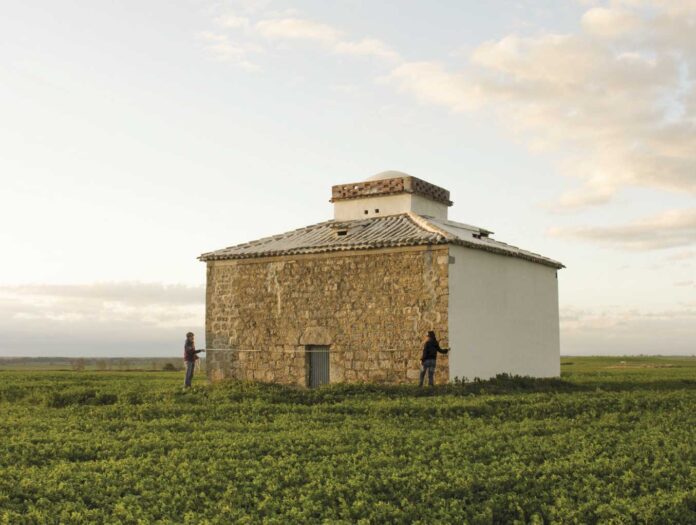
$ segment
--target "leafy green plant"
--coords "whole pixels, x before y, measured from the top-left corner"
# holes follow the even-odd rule
[[[614,361],[573,358],[560,379],[543,380],[502,375],[488,381],[461,381],[425,390],[412,385],[331,385],[314,390],[257,383],[228,382],[208,386],[200,376],[191,390],[181,391],[181,376],[163,372],[3,372],[0,384],[0,524],[47,523],[481,523],[691,523],[696,519],[696,449],[692,433],[696,425],[696,360],[679,362],[679,367],[612,368]]]

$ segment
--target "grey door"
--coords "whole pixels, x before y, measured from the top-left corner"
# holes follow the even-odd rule
[[[308,378],[309,387],[312,388],[329,383],[329,346],[308,346],[307,349],[309,369]]]

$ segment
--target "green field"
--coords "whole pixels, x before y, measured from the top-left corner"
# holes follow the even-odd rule
[[[191,390],[183,393],[181,373],[100,371],[0,371],[0,523],[425,523],[696,523],[696,358],[563,358],[562,379],[540,380],[502,377],[492,381],[445,385],[431,390],[409,386],[339,385],[310,391],[269,385],[230,383],[210,386],[198,375]]]

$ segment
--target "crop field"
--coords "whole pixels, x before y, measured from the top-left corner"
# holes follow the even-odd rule
[[[209,386],[200,374],[189,391],[181,391],[182,374],[173,372],[3,370],[0,380],[0,523],[278,523],[473,523],[696,523],[696,358],[563,358],[561,379],[537,380],[502,376],[491,381],[444,385],[429,390],[412,386],[338,385],[312,390],[248,383],[228,383]]]

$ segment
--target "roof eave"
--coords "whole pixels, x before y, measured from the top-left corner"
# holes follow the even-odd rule
[[[200,255],[197,259],[203,262],[226,260],[253,259],[259,259],[273,257],[299,255],[307,255],[323,253],[377,250],[395,248],[402,248],[433,245],[433,246],[450,244],[448,243],[452,242],[446,239],[417,242],[400,241],[389,243],[384,243],[377,245],[339,245],[311,248],[313,247],[286,250],[263,252],[235,254],[217,254],[214,252]]]
[[[355,251],[363,251],[393,248],[401,248],[413,246],[441,245],[450,244],[486,251],[500,255],[518,258],[557,269],[567,268],[564,264],[554,260],[521,253],[513,253],[495,246],[472,243],[462,240],[444,239],[440,241],[405,243],[392,243],[375,246],[353,246],[347,245],[316,248],[299,248],[291,250],[259,253],[227,254],[206,253],[196,258],[203,262],[230,260],[253,259],[260,259],[273,257],[299,255],[310,255],[322,253],[329,253]]]
[[[512,252],[495,246],[470,242],[463,239],[456,239],[452,244],[485,251],[501,255],[523,259],[532,262],[559,269],[565,268],[565,265],[557,261],[539,256],[539,257],[526,253]]]

